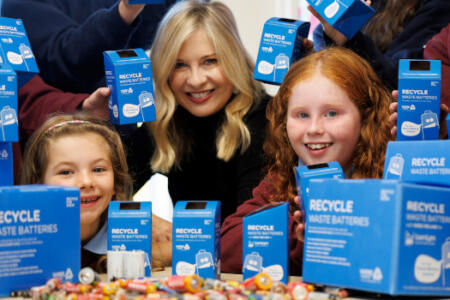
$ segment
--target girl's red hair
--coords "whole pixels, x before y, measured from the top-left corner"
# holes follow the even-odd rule
[[[352,51],[342,48],[330,48],[308,55],[290,67],[277,94],[269,104],[266,113],[269,123],[264,149],[268,160],[268,172],[271,176],[275,190],[274,201],[288,201],[292,204],[297,192],[294,173],[294,167],[298,165],[298,158],[290,144],[286,130],[288,100],[295,85],[314,76],[318,72],[342,88],[357,107],[361,116],[361,132],[359,142],[355,148],[351,165],[353,166],[351,178],[382,178],[386,147],[390,137],[389,105],[391,101],[390,94],[367,62]]]

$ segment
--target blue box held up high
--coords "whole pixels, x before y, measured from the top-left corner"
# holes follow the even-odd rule
[[[242,267],[244,280],[254,276],[260,272],[264,272],[271,276],[272,280],[277,281],[281,281],[287,284],[289,273],[289,236],[288,232],[289,208],[289,203],[273,203],[243,218],[243,265]]]
[[[147,257],[146,260],[148,265],[145,269],[145,276],[151,276],[151,244],[152,222],[152,202],[115,201],[111,201],[109,205],[108,214],[108,250],[117,250],[122,251],[141,250],[145,252]]]
[[[36,74],[40,73],[26,33],[22,20],[3,17],[0,17],[0,44],[1,46],[0,63],[9,63],[18,75],[17,84],[17,88],[21,87]]]
[[[311,165],[305,165],[296,167],[295,174],[296,178],[296,182],[299,198],[299,208],[302,214],[303,220],[305,220],[305,208],[308,204],[309,181],[313,178],[335,178],[333,179],[345,178],[341,167],[338,162],[334,161],[333,162]]]
[[[18,142],[18,115],[17,92],[17,78],[16,74],[9,64],[0,64],[0,136],[0,142]]]
[[[374,10],[363,1],[359,0],[306,0],[311,6],[315,10],[333,27],[344,35],[350,40],[358,31],[374,14]]]
[[[397,295],[450,295],[450,201],[450,188],[403,183],[395,180],[351,180],[311,179],[310,184],[310,199],[307,214],[303,263],[303,281],[308,282]]]
[[[173,215],[172,252],[172,273],[175,275],[187,275],[196,274],[201,277],[218,279],[220,276],[220,224],[221,218],[220,205],[220,201],[178,201],[175,206]]]
[[[57,277],[65,281],[77,282],[80,268],[80,192],[78,188],[69,187],[42,185],[18,186],[0,187],[0,296],[7,297],[11,291],[31,289],[31,287],[45,284],[47,280]]]
[[[104,61],[107,86],[111,89],[111,94],[109,100],[110,121],[115,124],[126,124],[151,121],[156,120],[151,63],[143,48],[125,50],[109,51],[104,51]]]
[[[397,131],[397,140],[430,140],[439,138],[440,95],[441,93],[441,62],[436,60],[412,60],[402,59],[399,61],[398,88],[398,108]]]
[[[4,143],[0,142],[0,186],[14,185],[13,184],[14,180],[13,167],[13,159],[12,144],[10,143]]]
[[[433,185],[450,186],[450,140],[434,140],[432,141],[392,141],[388,143],[386,154],[383,179],[395,179],[408,182]]]
[[[302,40],[308,36],[310,23],[297,20],[278,18],[274,17],[265,22],[261,39],[253,77],[260,81],[272,84],[281,84],[290,66],[304,56],[304,50],[302,44]]]

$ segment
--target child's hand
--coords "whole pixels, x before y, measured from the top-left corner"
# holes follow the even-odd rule
[[[155,242],[161,242],[172,241],[172,223],[165,220],[153,214],[152,217],[152,243]]]
[[[296,210],[293,215],[294,220],[297,224],[296,229],[295,229],[297,237],[299,241],[304,242],[304,233],[305,225],[302,219],[301,213],[300,210]],[[298,206],[299,204],[299,198],[297,195],[294,199],[294,201]]]
[[[446,139],[448,136],[448,129],[450,128],[447,128],[446,118],[450,111],[447,105],[441,103],[440,109],[441,107],[440,116],[440,131],[439,133],[440,139]]]
[[[399,91],[395,90],[392,92],[392,96],[395,102],[391,103],[389,107],[390,117],[391,127],[392,125],[391,132],[392,136],[396,137],[397,131],[397,123],[398,113],[397,115],[398,107],[398,92]],[[447,136],[448,130],[446,122],[446,118],[449,112],[449,108],[444,104],[441,103],[440,108],[440,130],[439,135],[440,139],[445,139]]]
[[[172,223],[169,222],[153,214],[152,217],[152,270],[160,269],[171,265],[172,255]]]
[[[392,127],[391,128],[391,135],[395,137],[397,133],[397,122],[398,98],[398,92],[399,91],[396,90],[392,91],[392,95],[394,102],[393,102],[389,105],[390,121]]]
[[[108,102],[108,98],[110,94],[110,89],[105,87],[101,87],[95,91],[87,98],[83,102],[81,107],[83,111],[87,111],[92,113],[99,118],[103,120],[109,120]]]
[[[126,24],[131,25],[140,13],[141,13],[145,6],[145,4],[130,4],[129,5],[128,0],[121,0],[118,7],[119,13],[121,17]]]
[[[349,40],[342,33],[335,29],[327,22],[325,20],[322,16],[309,5],[308,4],[308,9],[322,24],[323,25],[325,34],[338,46],[342,46]]]
[[[304,49],[305,54],[309,54],[313,52],[314,50],[314,46],[313,41],[310,40],[306,38],[305,37],[302,41],[302,45]]]

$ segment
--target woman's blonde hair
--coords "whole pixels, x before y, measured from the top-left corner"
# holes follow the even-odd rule
[[[205,32],[214,46],[219,63],[223,70],[225,75],[234,87],[234,96],[225,107],[225,117],[216,136],[217,157],[225,161],[229,160],[239,148],[242,152],[246,150],[250,144],[250,133],[243,119],[252,106],[260,97],[263,92],[262,85],[252,78],[254,63],[241,42],[234,17],[227,6],[219,2],[206,3],[199,1],[190,0],[178,2],[171,8],[160,23],[151,51],[151,58],[155,84],[155,92],[157,121],[147,124],[157,145],[151,160],[152,170],[167,173],[173,166],[177,167],[183,155],[190,153],[190,142],[183,138],[182,128],[177,128],[173,117],[177,106],[177,102],[169,86],[169,78],[174,69],[180,49],[185,40],[195,31],[199,29]]]
[[[374,72],[369,63],[350,50],[342,48],[330,48],[309,55],[291,66],[277,94],[268,105],[266,114],[269,122],[266,141],[264,145],[264,149],[268,159],[268,172],[275,176],[273,185],[277,191],[274,195],[277,201],[288,201],[294,204],[293,200],[297,193],[293,170],[298,164],[298,158],[289,141],[286,130],[287,110],[289,98],[295,85],[312,77],[318,72],[343,89],[359,111],[361,118],[361,125],[359,141],[354,149],[353,158],[350,163],[353,168],[351,178],[382,178],[385,155],[387,144],[390,139],[389,105],[391,101],[391,95]]]
[[[109,127],[109,123],[99,120],[95,117],[85,112],[70,114],[60,114],[52,116],[45,122],[40,127],[32,136],[27,143],[24,155],[24,160],[21,175],[21,184],[42,184],[48,163],[48,149],[50,145],[50,141],[54,141],[61,137],[73,135],[81,135],[87,133],[96,133],[104,139],[110,150],[110,158],[114,174],[114,180],[115,200],[130,200],[132,193],[132,182],[128,173],[128,169],[125,152],[119,135],[115,130]],[[81,149],[74,149],[74,151],[84,151]]]

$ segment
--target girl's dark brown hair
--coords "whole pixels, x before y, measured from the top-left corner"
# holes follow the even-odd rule
[[[383,9],[375,14],[368,22],[364,28],[364,32],[371,37],[378,49],[383,53],[387,50],[392,41],[404,28],[407,21],[414,16],[418,7],[422,0],[387,0]]]
[[[309,55],[291,66],[277,94],[268,105],[266,113],[269,123],[264,148],[268,161],[268,173],[271,177],[275,191],[272,201],[288,201],[295,206],[293,200],[297,193],[294,172],[294,167],[298,165],[298,158],[289,141],[286,130],[287,110],[289,98],[295,85],[314,76],[318,72],[333,82],[346,92],[348,96],[357,107],[361,117],[361,124],[360,139],[354,150],[353,158],[350,163],[353,167],[351,178],[378,178],[382,177],[386,147],[390,137],[389,105],[391,101],[391,96],[371,67],[366,61],[350,50],[342,48],[330,48]]]
[[[48,161],[48,149],[50,141],[55,140],[64,136],[77,135],[81,135],[89,132],[97,134],[103,138],[109,147],[110,151],[110,159],[112,164],[114,175],[114,180],[115,200],[130,200],[132,193],[132,182],[128,173],[128,169],[125,152],[120,137],[116,131],[110,127],[109,123],[98,119],[94,116],[85,112],[80,112],[72,114],[60,114],[52,116],[45,122],[40,127],[33,135],[27,143],[24,155],[24,160],[21,175],[21,184],[42,184]],[[73,151],[84,151],[81,147],[80,149],[73,149]]]

